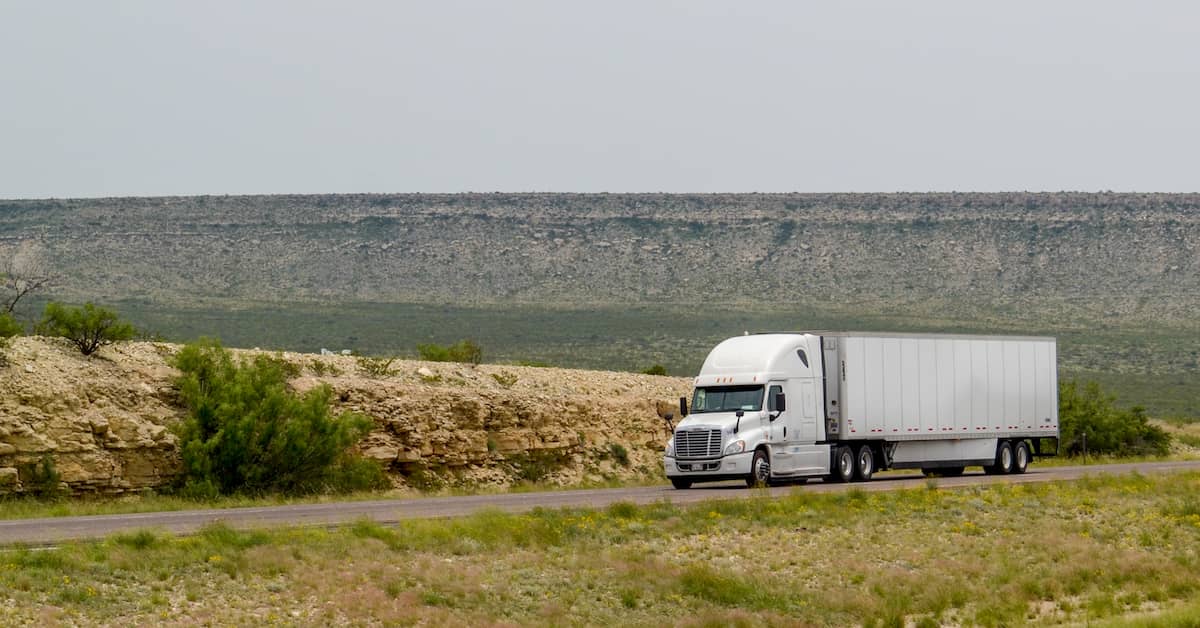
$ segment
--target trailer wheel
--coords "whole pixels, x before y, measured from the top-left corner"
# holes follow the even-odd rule
[[[680,478],[671,478],[670,480],[674,488],[682,490],[688,489],[692,486],[693,482],[691,480]]]
[[[855,473],[857,478],[861,481],[869,481],[873,475],[874,469],[873,453],[869,445],[864,445],[859,448],[856,460],[856,468]]]
[[[1030,461],[1030,451],[1028,445],[1025,441],[1019,441],[1015,443],[1013,451],[1013,466],[1012,473],[1018,474],[1022,474],[1026,472]]]
[[[767,486],[770,482],[770,464],[768,456],[764,450],[758,448],[753,456],[750,473],[746,478],[746,483],[748,487],[752,488],[760,486]]]
[[[1001,441],[998,446],[995,463],[984,467],[985,473],[993,475],[1013,473],[1013,452],[1011,444],[1007,441]]]
[[[849,482],[853,480],[855,471],[855,457],[851,448],[848,446],[842,445],[836,450],[834,458],[834,468],[831,477],[835,482]]]

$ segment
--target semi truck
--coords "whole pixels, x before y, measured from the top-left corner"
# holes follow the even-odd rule
[[[976,335],[817,331],[813,332],[748,334],[727,339],[711,350],[694,382],[691,400],[680,398],[680,420],[665,448],[665,472],[676,489],[689,489],[694,483],[736,479],[752,486],[817,478],[836,482],[867,481],[879,470],[920,469],[928,475],[961,475],[967,467],[980,466],[989,474],[1024,473],[1033,458],[1057,453],[1059,432],[1055,338]]]

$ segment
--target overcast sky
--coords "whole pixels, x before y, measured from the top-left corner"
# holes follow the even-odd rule
[[[1200,181],[1200,5],[1194,2],[1001,1],[759,2],[636,1],[340,2],[0,2],[0,198],[190,194],[509,191],[628,192],[1117,190],[1122,191],[1199,191]]]

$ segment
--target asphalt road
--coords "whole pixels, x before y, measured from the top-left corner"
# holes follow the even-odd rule
[[[100,538],[114,533],[145,529],[187,534],[218,521],[240,528],[271,526],[331,526],[366,518],[382,523],[392,523],[404,519],[464,516],[483,509],[522,512],[536,508],[603,507],[616,502],[643,504],[666,501],[676,504],[689,504],[711,500],[745,498],[753,494],[740,481],[700,485],[688,490],[678,490],[665,486],[612,489],[593,489],[444,497],[429,497],[250,508],[221,509],[10,520],[0,520],[0,545],[24,544],[48,545],[65,541]],[[1143,473],[1150,474],[1200,469],[1200,461],[1179,461],[1040,468],[1033,466],[1024,475],[990,476],[977,472],[954,478],[937,478],[938,486],[946,488],[986,484],[1047,482],[1107,474]],[[923,486],[924,479],[919,472],[877,478],[867,483],[838,484],[815,481],[805,484],[769,488],[771,495],[786,495],[794,491],[825,493],[858,488],[870,491],[900,490]]]

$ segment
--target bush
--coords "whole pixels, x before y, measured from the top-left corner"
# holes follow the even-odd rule
[[[668,375],[666,368],[660,364],[656,364],[641,371],[643,374],[652,375],[664,376]]]
[[[1150,424],[1143,408],[1136,406],[1127,410],[1116,408],[1113,404],[1115,397],[1104,394],[1096,382],[1088,382],[1082,388],[1074,381],[1066,380],[1059,383],[1059,411],[1060,441],[1067,454],[1074,455],[1083,451],[1083,436],[1086,432],[1087,451],[1095,454],[1126,455],[1162,455],[1168,452],[1171,437],[1160,428]]]
[[[0,341],[22,334],[24,330],[23,326],[9,313],[5,312],[0,312]]]
[[[90,355],[103,346],[116,342],[132,339],[136,333],[133,326],[119,320],[115,311],[95,306],[91,301],[80,308],[68,307],[56,302],[51,302],[46,305],[42,321],[36,327],[37,332],[43,335],[67,338],[85,355]]]
[[[518,381],[518,376],[514,373],[504,371],[500,373],[493,373],[491,376],[498,384],[504,388],[509,389]]]
[[[387,377],[395,373],[391,368],[391,364],[397,359],[395,357],[385,358],[376,358],[364,356],[356,357],[356,362],[359,368],[370,376],[375,377]]]
[[[336,377],[342,374],[341,369],[336,366],[336,364],[330,363],[317,359],[311,359],[309,365],[311,370],[316,376],[321,377],[328,375]]]
[[[23,332],[23,328],[8,312],[0,312],[0,367],[6,366],[8,362],[7,357],[3,352],[7,348],[10,338],[19,335]]]
[[[609,443],[609,451],[611,455],[617,462],[623,466],[628,467],[630,463],[628,452],[624,446],[618,443]]]
[[[260,355],[239,362],[217,342],[204,340],[183,347],[172,363],[182,372],[176,382],[182,401],[189,413],[179,428],[183,471],[179,481],[182,494],[193,497],[210,497],[218,494],[275,492],[287,494],[368,489],[384,487],[387,483],[379,464],[349,455],[346,450],[369,432],[373,421],[364,415],[346,412],[331,418],[329,411],[332,388],[320,385],[301,396],[289,391],[286,380],[296,369],[278,359]]]
[[[458,362],[476,365],[482,362],[482,348],[472,340],[466,339],[449,346],[443,346],[431,343],[417,345],[418,354],[422,360],[440,362]]]
[[[60,474],[57,469],[51,454],[43,454],[39,461],[25,464],[20,466],[20,474],[24,479],[23,483],[27,494],[44,499],[56,499],[62,496],[65,492],[62,487]]]

